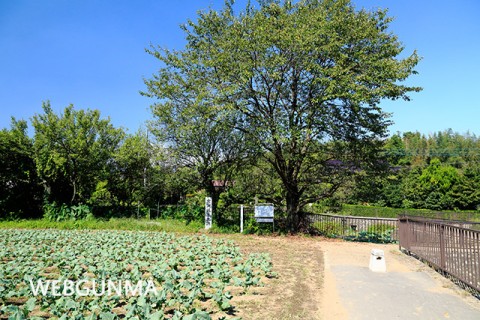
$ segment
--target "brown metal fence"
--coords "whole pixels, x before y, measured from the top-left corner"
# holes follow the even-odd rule
[[[399,218],[399,246],[408,252],[427,262],[434,267],[458,280],[464,284],[480,292],[480,230],[479,232],[480,223],[453,221],[449,221],[431,220],[418,217],[403,216]]]
[[[389,243],[398,241],[398,228],[397,223],[398,219],[394,218],[384,218],[362,217],[348,216],[325,214],[308,214],[307,217],[311,226],[321,234],[330,237],[337,237],[352,240],[359,241],[380,242]]]

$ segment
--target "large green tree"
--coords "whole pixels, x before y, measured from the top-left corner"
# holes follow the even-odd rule
[[[170,92],[183,92],[204,101],[206,106],[220,113],[235,114],[236,124],[232,127],[245,134],[245,139],[273,169],[282,183],[287,213],[291,227],[297,228],[301,220],[301,206],[329,195],[344,181],[343,177],[369,163],[374,165],[376,151],[389,123],[388,116],[379,106],[382,99],[409,99],[407,93],[421,89],[401,84],[413,73],[419,58],[415,52],[403,59],[399,57],[404,48],[395,35],[387,29],[391,20],[383,9],[373,12],[358,10],[347,0],[305,0],[294,3],[287,1],[261,1],[256,5],[249,5],[237,15],[233,9],[233,1],[227,1],[223,10],[200,12],[196,21],[189,21],[185,28],[187,44],[184,50],[175,51],[159,48],[150,51],[164,63],[158,74],[146,85],[156,88],[155,94],[164,100],[165,104],[182,102],[172,100]],[[198,123],[204,123],[208,117],[198,117]],[[201,96],[196,92],[201,87]],[[223,119],[214,118],[216,123]]]
[[[43,113],[33,116],[33,126],[35,130],[34,145],[35,157],[38,174],[43,181],[47,192],[48,200],[68,204],[87,203],[94,191],[98,182],[104,180],[110,171],[108,167],[112,163],[113,155],[124,135],[123,130],[114,128],[109,119],[101,119],[99,110],[75,110],[73,105],[67,106],[61,114],[56,114],[48,102],[43,104]]]

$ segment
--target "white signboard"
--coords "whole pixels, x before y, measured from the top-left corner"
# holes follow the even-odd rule
[[[205,200],[205,229],[210,229],[212,226],[212,198],[210,197],[206,197]]]
[[[273,204],[260,204],[255,206],[255,218],[257,222],[273,222],[274,218],[274,208]]]

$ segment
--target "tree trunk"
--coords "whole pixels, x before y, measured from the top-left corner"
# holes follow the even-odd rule
[[[75,180],[72,181],[73,187],[73,192],[72,197],[70,201],[70,204],[73,205],[76,197],[77,189]]]
[[[287,212],[286,210],[287,218],[287,225],[289,229],[293,232],[298,231],[301,221],[300,212],[300,196],[299,192],[288,190],[286,196]]]

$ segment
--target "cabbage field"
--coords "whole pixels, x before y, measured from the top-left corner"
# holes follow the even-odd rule
[[[0,319],[41,319],[48,318],[71,319],[212,319],[231,318],[235,313],[235,306],[231,304],[232,292],[239,295],[246,293],[249,287],[262,285],[262,277],[275,277],[269,256],[256,253],[245,256],[233,242],[220,239],[213,239],[204,235],[180,236],[168,233],[116,231],[25,230],[0,230]],[[106,281],[114,283],[147,284],[148,288],[137,287],[138,291],[102,290],[99,284]],[[55,283],[47,290],[38,285],[50,282]],[[68,287],[68,283],[78,285],[73,289]]]

